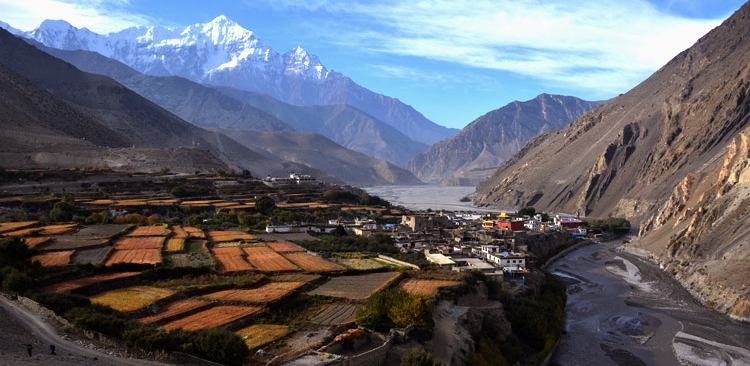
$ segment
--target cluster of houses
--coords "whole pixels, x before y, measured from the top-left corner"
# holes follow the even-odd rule
[[[416,214],[403,215],[399,224],[389,224],[381,225],[371,219],[356,219],[352,222],[332,220],[325,224],[283,225],[268,225],[266,231],[270,233],[302,232],[331,233],[341,225],[348,231],[361,236],[369,236],[381,234],[388,235],[393,239],[395,245],[403,252],[422,252],[428,261],[445,269],[457,271],[479,270],[489,275],[501,275],[512,278],[521,277],[527,272],[528,247],[525,243],[528,237],[552,231],[568,232],[573,236],[586,236],[586,231],[582,226],[583,222],[577,218],[555,216],[552,220],[544,221],[541,215],[517,217],[502,213],[494,217],[489,217],[485,214],[469,213],[453,213],[449,214],[427,212]]]
[[[296,173],[290,173],[289,177],[277,177],[267,176],[262,180],[264,184],[270,187],[297,186],[313,186],[320,185],[316,178],[309,175],[302,174]]]

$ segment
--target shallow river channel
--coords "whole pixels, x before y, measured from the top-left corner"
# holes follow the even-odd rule
[[[555,365],[750,365],[750,324],[738,322],[704,307],[673,279],[662,272],[654,264],[618,249],[619,242],[591,244],[575,250],[548,267],[549,271],[563,279],[567,283],[568,295],[565,332],[549,364]]]

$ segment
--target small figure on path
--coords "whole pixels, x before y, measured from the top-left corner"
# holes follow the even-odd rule
[[[50,345],[51,355],[56,355],[55,349],[55,345],[51,344]]]
[[[30,358],[32,355],[32,351],[33,347],[32,344],[27,344],[27,351]]]

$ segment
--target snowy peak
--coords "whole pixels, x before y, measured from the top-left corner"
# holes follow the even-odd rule
[[[314,80],[322,80],[327,76],[328,71],[322,64],[317,56],[308,53],[303,49],[298,46],[283,55],[285,68],[284,73],[286,75],[301,75]]]

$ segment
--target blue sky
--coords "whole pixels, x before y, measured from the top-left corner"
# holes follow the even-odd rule
[[[328,69],[343,73],[370,90],[396,98],[412,106],[434,122],[450,127],[461,128],[483,114],[517,100],[526,101],[541,93],[569,95],[589,100],[607,99],[628,91],[737,10],[745,2],[738,0],[438,0],[433,1],[365,0],[234,0],[0,0],[0,19],[21,30],[31,30],[45,19],[63,19],[78,27],[86,27],[95,32],[106,33],[137,25],[183,26],[209,21],[222,14],[237,22],[282,54],[298,45],[317,56]]]

